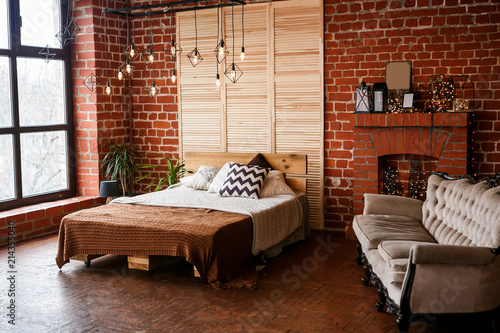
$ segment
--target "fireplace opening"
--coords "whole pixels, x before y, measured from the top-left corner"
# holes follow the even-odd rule
[[[438,159],[426,155],[406,154],[395,154],[393,155],[387,155],[379,157],[379,193],[409,197],[421,200],[425,200],[425,196],[428,176],[433,172],[437,170],[438,163]]]

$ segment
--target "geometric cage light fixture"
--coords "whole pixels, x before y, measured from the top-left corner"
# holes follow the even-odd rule
[[[165,3],[160,3],[134,6],[112,9],[107,8],[102,11],[105,14],[113,14],[127,17],[127,47],[125,51],[127,55],[126,61],[121,65],[119,70],[125,75],[130,75],[133,68],[132,62],[141,53],[146,63],[154,62],[154,53],[152,47],[152,37],[150,34],[150,45],[145,51],[140,52],[133,42],[133,23],[132,26],[132,37],[129,41],[129,18],[131,19],[148,16],[151,20],[151,16],[171,14],[171,23],[173,23],[173,13],[188,11],[195,11],[201,9],[218,8],[217,15],[219,21],[219,10],[222,14],[222,8],[231,6],[232,15],[233,42],[232,63],[225,69],[224,74],[230,81],[234,83],[240,78],[243,73],[239,67],[234,63],[234,6],[245,6],[246,2],[242,0],[219,0],[217,4],[215,1],[197,0],[182,0]],[[162,50],[169,59],[174,62],[174,69],[171,77],[173,82],[175,82],[175,64],[176,60],[183,50],[179,44],[175,41],[173,34],[173,27],[171,27],[171,37],[170,42],[165,45]],[[217,66],[223,62],[229,53],[227,43],[221,38],[217,43],[215,58]],[[196,44],[195,48],[187,55],[193,66],[193,67],[199,64],[203,60]],[[241,60],[243,60],[245,55],[244,41],[243,8],[242,11],[242,31]],[[219,33],[219,23],[217,28]]]

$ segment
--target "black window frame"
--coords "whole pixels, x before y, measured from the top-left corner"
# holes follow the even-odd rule
[[[73,96],[71,54],[71,44],[50,50],[55,54],[52,59],[62,60],[64,65],[65,86],[65,100],[66,120],[65,124],[20,127],[19,118],[18,81],[17,68],[17,57],[41,59],[39,53],[42,47],[21,45],[21,29],[22,19],[20,15],[20,0],[7,0],[7,17],[9,28],[9,49],[0,49],[0,56],[7,56],[10,61],[10,70],[11,78],[10,83],[11,95],[12,127],[0,128],[0,135],[9,134],[13,136],[15,198],[0,202],[0,211],[16,208],[29,205],[72,197],[76,195],[76,181],[73,114]],[[21,134],[26,133],[61,131],[66,131],[68,178],[68,188],[64,190],[24,197],[22,193],[21,154],[20,143]],[[68,0],[60,0],[60,22],[61,30],[67,22]]]

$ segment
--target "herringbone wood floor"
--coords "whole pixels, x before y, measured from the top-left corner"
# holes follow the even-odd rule
[[[314,232],[310,239],[288,247],[281,255],[270,261],[260,274],[258,290],[215,290],[192,276],[192,268],[181,259],[151,272],[128,270],[125,257],[109,256],[97,259],[87,269],[82,262],[73,261],[59,270],[55,263],[57,235],[18,244],[16,254],[17,272],[15,286],[16,326],[9,325],[6,308],[8,299],[7,248],[0,248],[0,266],[1,332],[371,332],[396,332],[396,316],[377,312],[374,305],[378,299],[376,288],[361,286],[363,269],[355,264],[355,242],[344,238],[343,233]],[[431,317],[431,323],[413,323],[409,332],[493,332],[491,320],[484,316]]]

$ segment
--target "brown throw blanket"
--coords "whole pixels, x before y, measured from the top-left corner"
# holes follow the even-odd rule
[[[241,276],[249,271],[253,264],[252,247],[252,219],[248,215],[211,210],[207,209],[164,207],[113,203],[79,211],[68,215],[62,219],[59,234],[59,245],[56,261],[60,269],[73,256],[79,254],[154,255],[182,256],[197,268],[203,281],[220,286]]]

